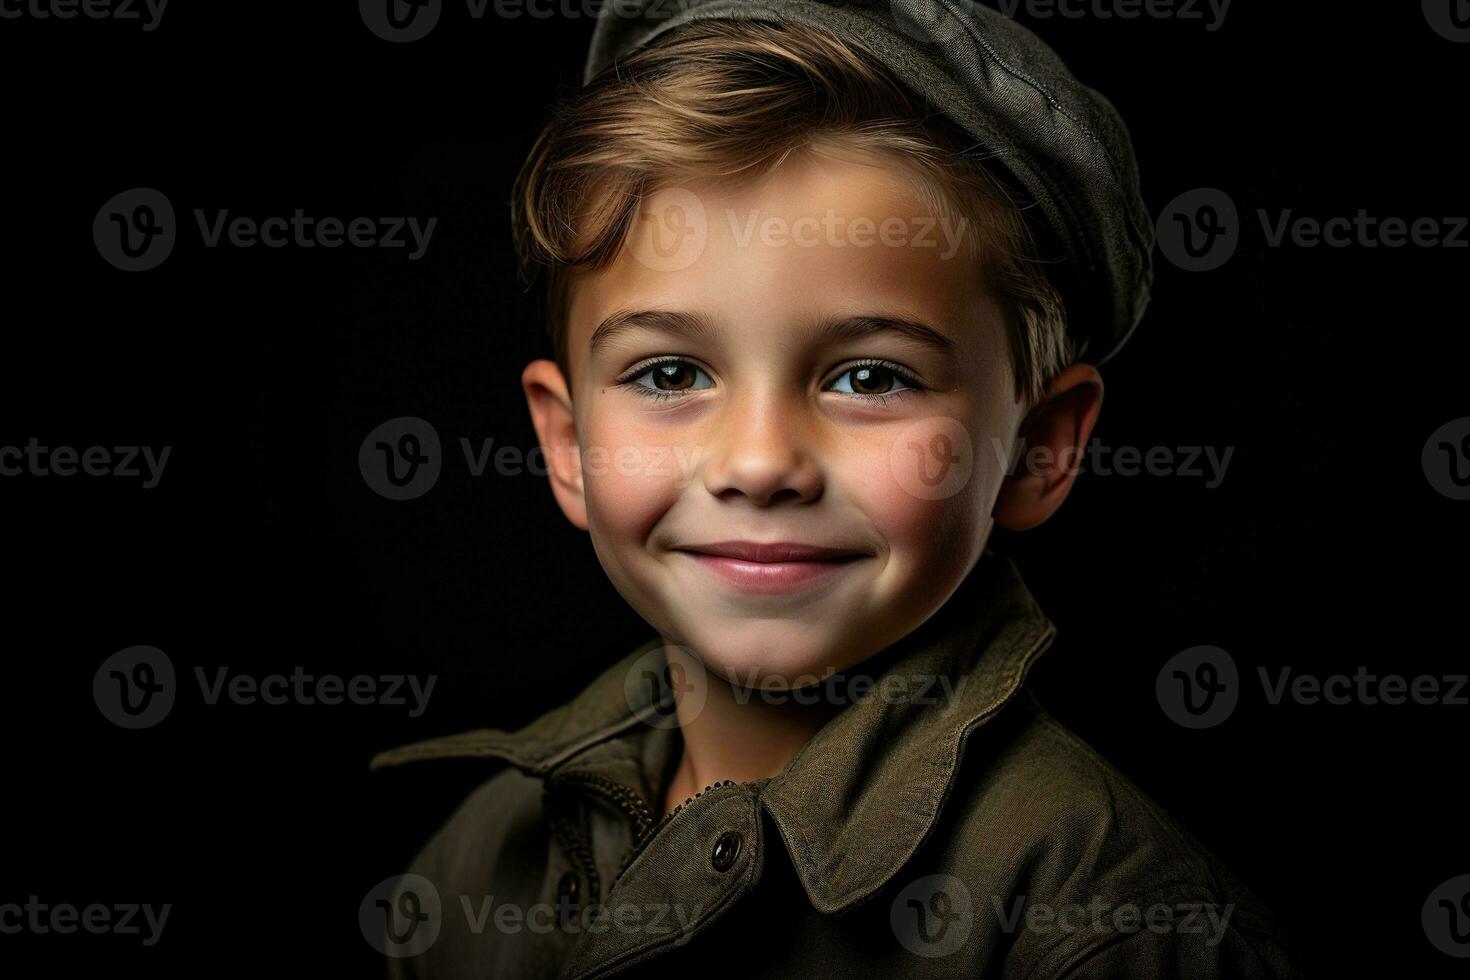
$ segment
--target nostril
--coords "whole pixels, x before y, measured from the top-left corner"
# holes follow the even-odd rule
[[[794,488],[780,488],[771,493],[763,494],[741,489],[736,486],[729,486],[718,491],[714,496],[723,500],[732,500],[736,498],[747,498],[759,506],[771,506],[785,502],[800,502],[809,499],[808,495]],[[814,499],[818,495],[811,495],[810,499]]]
[[[820,468],[804,454],[788,448],[758,447],[743,445],[717,454],[709,460],[703,471],[703,481],[706,489],[720,500],[743,498],[758,506],[814,500],[821,495],[823,482]]]
[[[778,490],[769,496],[764,502],[768,504],[775,504],[787,499],[799,502],[805,496],[799,491],[793,488],[784,488]]]

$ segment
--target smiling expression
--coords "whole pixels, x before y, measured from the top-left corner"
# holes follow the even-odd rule
[[[597,554],[620,594],[670,642],[690,647],[726,679],[774,687],[850,667],[887,647],[929,618],[955,590],[983,550],[1009,450],[1021,420],[1001,313],[984,287],[977,259],[939,233],[958,219],[936,214],[905,170],[888,160],[796,155],[758,182],[741,188],[663,188],[644,201],[625,248],[603,270],[578,272],[568,306],[568,393],[581,452],[584,518]]]

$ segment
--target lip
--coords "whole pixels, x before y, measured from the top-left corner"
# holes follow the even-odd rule
[[[848,548],[837,548],[790,542],[723,541],[705,544],[682,546],[674,550],[688,555],[701,566],[738,591],[756,594],[779,595],[803,591],[831,581],[862,558],[871,557],[868,553]]]

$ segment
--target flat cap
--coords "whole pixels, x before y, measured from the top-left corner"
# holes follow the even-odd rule
[[[859,40],[906,87],[967,132],[1035,204],[1022,212],[1045,249],[1059,248],[1063,262],[1052,270],[1081,359],[1099,365],[1113,356],[1129,337],[1146,309],[1152,282],[1153,226],[1140,193],[1137,166],[1127,128],[1113,106],[1101,94],[1075,80],[1060,58],[1032,32],[993,9],[968,0],[610,0],[600,11],[584,71],[584,85],[622,57],[681,25],[708,19],[783,21],[798,23]]]

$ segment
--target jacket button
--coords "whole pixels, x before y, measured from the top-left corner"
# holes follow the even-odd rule
[[[579,890],[579,879],[575,872],[569,871],[561,876],[557,885],[558,905],[565,905],[576,906]]]
[[[568,871],[562,875],[558,882],[557,889],[557,910],[562,930],[570,929],[577,914],[577,902],[580,888],[578,875],[574,872]]]
[[[730,869],[734,864],[740,852],[742,844],[742,838],[740,834],[734,831],[726,831],[719,836],[714,846],[711,856],[712,865],[717,871],[724,872]]]

